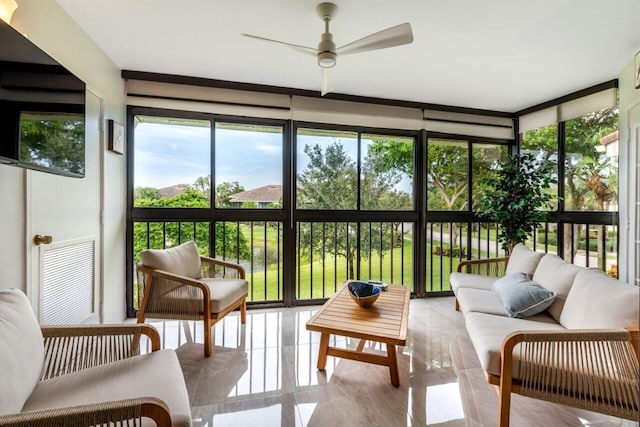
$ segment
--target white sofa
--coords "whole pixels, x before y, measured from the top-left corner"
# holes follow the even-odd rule
[[[156,330],[150,326],[137,324],[109,325],[40,326],[25,295],[19,289],[0,290],[0,426],[58,426],[113,425],[119,421],[132,420],[131,425],[153,425],[152,420],[159,426],[191,426],[190,406],[183,374],[174,350],[160,350],[160,339]],[[150,337],[151,352],[140,355],[141,334]]]
[[[500,386],[499,425],[508,425],[511,392],[635,420],[639,419],[638,328],[639,324],[640,288],[617,280],[596,269],[583,268],[566,262],[556,255],[535,252],[523,245],[517,245],[509,258],[467,261],[460,264],[457,272],[451,274],[450,281],[456,297],[456,309],[462,310],[468,332],[489,382]],[[525,273],[535,284],[522,287],[544,295],[539,298],[545,306],[552,303],[540,313],[523,318],[509,317],[508,308],[514,288],[506,288],[510,292],[505,295],[505,282],[524,275],[517,273]],[[501,280],[502,288],[493,286],[499,279],[498,275],[508,278]]]

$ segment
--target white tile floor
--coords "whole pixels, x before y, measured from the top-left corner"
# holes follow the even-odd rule
[[[189,394],[195,426],[427,426],[497,426],[497,396],[493,387],[487,384],[466,332],[462,315],[453,309],[453,298],[432,298],[411,301],[408,346],[397,349],[401,384],[397,389],[391,385],[387,367],[328,357],[326,372],[317,371],[316,366],[320,335],[306,330],[304,325],[318,307],[249,310],[246,324],[241,326],[238,313],[233,313],[215,326],[213,355],[204,359],[202,322],[170,322],[147,320],[159,329],[165,347],[176,349],[182,366]],[[511,426],[639,426],[635,423],[513,395]],[[356,347],[357,340],[332,337],[332,345],[340,347]],[[371,350],[384,350],[383,345],[366,343]]]

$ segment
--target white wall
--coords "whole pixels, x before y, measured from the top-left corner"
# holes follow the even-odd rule
[[[637,186],[637,167],[639,146],[638,133],[640,126],[640,89],[634,89],[634,61],[631,57],[628,65],[624,68],[619,76],[620,134],[620,150],[619,154],[620,164],[620,239],[619,253],[620,261],[619,278],[633,284],[640,275],[640,271],[636,271],[640,249],[635,242],[635,237],[640,223],[635,206],[640,200],[640,190]]]
[[[54,0],[16,0],[19,6],[10,24],[85,82],[88,90],[102,99],[105,118],[125,124],[124,83],[116,66],[75,23]],[[72,191],[77,192],[78,209],[83,205],[83,194],[90,192],[102,194],[101,204],[104,220],[102,230],[95,224],[93,232],[101,242],[100,274],[104,291],[104,322],[117,322],[123,320],[125,316],[125,166],[125,157],[105,150],[106,138],[92,143],[100,145],[95,151],[100,169],[100,180],[90,182]],[[26,257],[31,244],[26,236],[25,219],[29,213],[25,209],[25,170],[0,164],[0,234],[4,243],[0,246],[0,289],[14,287],[25,290],[28,277],[25,271]],[[88,117],[87,120],[97,120],[101,117]]]

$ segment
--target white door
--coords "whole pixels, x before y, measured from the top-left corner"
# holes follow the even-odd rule
[[[86,96],[85,147],[85,178],[67,177],[26,169],[25,201],[26,207],[27,291],[40,322],[46,324],[93,323],[99,321],[100,293],[99,273],[100,243],[101,157],[103,153],[103,113],[102,100],[88,90]],[[45,236],[39,243],[34,241],[34,236]],[[50,235],[52,243],[47,243]]]

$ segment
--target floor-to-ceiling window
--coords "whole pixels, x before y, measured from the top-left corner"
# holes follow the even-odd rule
[[[426,159],[426,270],[425,291],[429,293],[450,292],[449,274],[456,270],[459,263],[469,258],[486,258],[502,254],[496,238],[497,226],[478,220],[474,212],[479,199],[487,189],[482,185],[482,179],[491,176],[494,163],[504,159],[513,141],[428,133]]]
[[[203,254],[243,264],[250,284],[250,303],[296,304],[314,303],[331,296],[345,279],[378,280],[410,286],[416,296],[450,294],[449,275],[465,259],[496,257],[504,254],[497,240],[498,226],[478,219],[476,211],[479,199],[487,190],[482,179],[491,176],[497,162],[518,151],[534,153],[540,162],[551,162],[557,182],[550,191],[555,195],[548,207],[548,222],[540,225],[527,244],[536,250],[557,253],[572,263],[601,268],[615,276],[617,261],[617,112],[615,108],[586,113],[525,130],[517,140],[415,130],[406,130],[226,116],[171,110],[129,107],[129,184],[128,259],[130,315],[135,311],[140,290],[134,274],[138,253],[145,248],[166,248],[194,239]],[[488,127],[468,133],[484,134]],[[464,133],[465,121],[455,128]]]
[[[191,240],[195,241],[202,255],[215,257],[242,264],[245,269],[250,286],[249,300],[253,302],[282,302],[284,298],[283,290],[285,201],[290,199],[283,190],[285,172],[284,163],[286,123],[272,120],[241,120],[210,115],[140,108],[130,108],[131,162],[129,166],[131,221],[128,227],[131,261],[128,266],[132,282],[130,310],[136,308],[141,290],[135,276],[135,263],[139,261],[138,254],[145,248],[163,249]]]
[[[548,125],[527,130],[520,135],[520,151],[533,153],[539,161],[552,163],[557,183],[551,190],[555,197],[549,208],[549,222],[544,229],[538,228],[532,244],[558,254],[566,260],[583,266],[599,268],[617,277],[618,228],[618,108],[614,107],[600,109]]]
[[[295,296],[297,300],[324,298],[331,296],[342,282],[348,279],[377,280],[409,286],[414,285],[414,232],[417,220],[414,159],[419,132],[375,131],[343,127],[333,127],[308,124],[295,124],[295,176],[296,283]],[[404,158],[391,158],[390,153]]]

